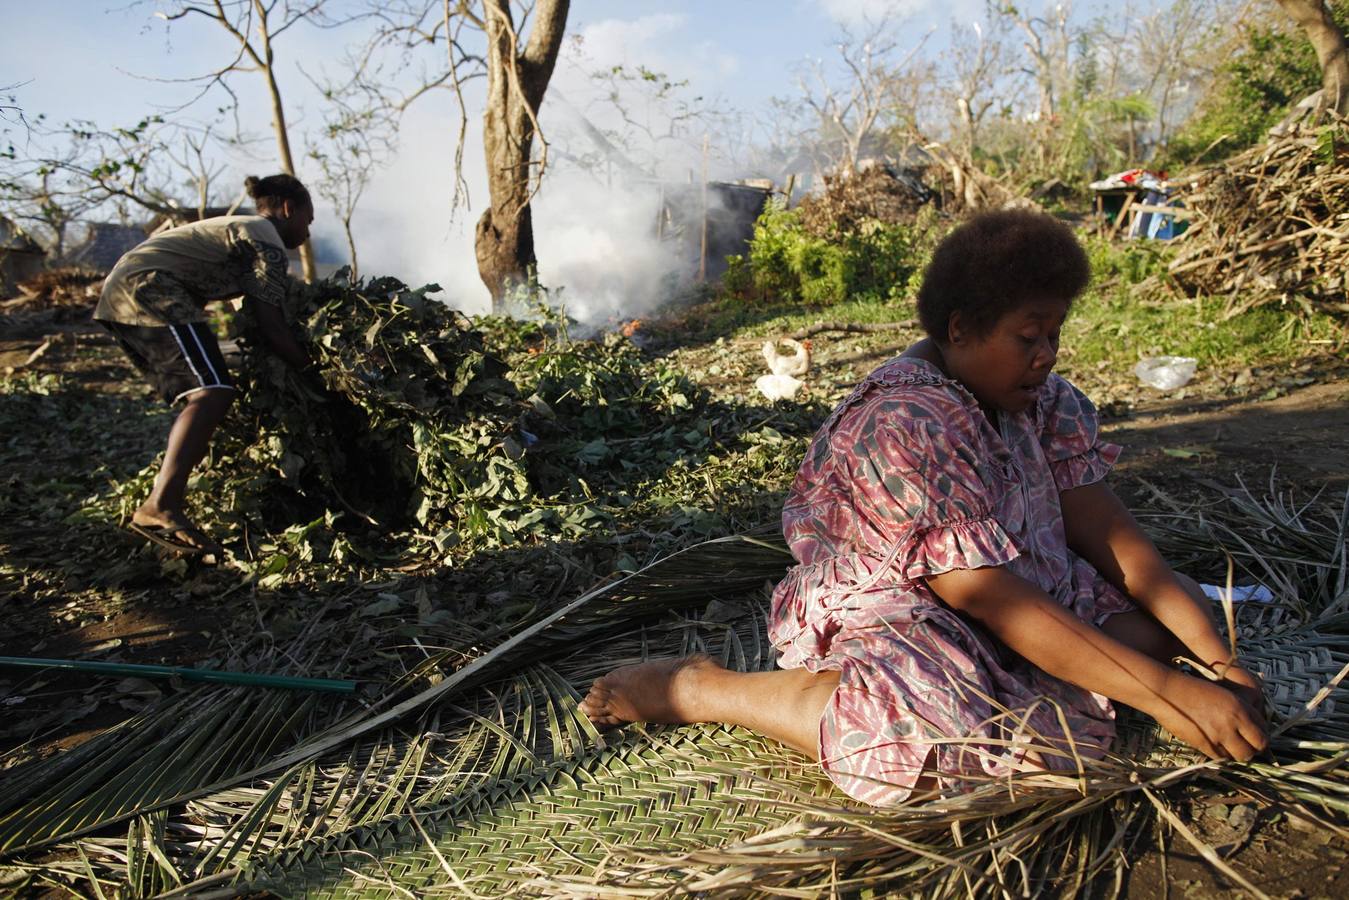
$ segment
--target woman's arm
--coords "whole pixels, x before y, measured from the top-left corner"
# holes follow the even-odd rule
[[[272,350],[295,370],[301,371],[308,367],[310,360],[308,356],[296,341],[289,328],[284,315],[278,306],[248,296],[245,301],[257,324],[264,339]]]
[[[1104,481],[1064,491],[1060,496],[1068,545],[1111,583],[1136,601],[1173,634],[1202,662],[1219,667],[1232,663],[1230,648],[1222,639],[1209,613],[1186,589],[1123,504]]]
[[[1224,689],[1166,667],[1076,618],[1034,585],[999,566],[968,570],[955,570],[926,579],[929,586],[944,602],[981,623],[1008,647],[1050,675],[1147,712],[1178,737],[1212,757],[1247,760],[1266,745],[1264,731],[1241,701]]]
[[[1089,562],[1111,583],[1131,597],[1186,646],[1197,659],[1216,670],[1261,715],[1260,682],[1240,665],[1219,633],[1208,608],[1183,585],[1121,501],[1103,481],[1062,492],[1060,496],[1068,545],[1080,556]]]

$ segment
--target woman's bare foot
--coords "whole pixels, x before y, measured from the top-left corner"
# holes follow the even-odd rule
[[[705,654],[687,657],[657,660],[621,667],[595,680],[586,696],[580,703],[581,710],[597,727],[608,728],[631,722],[646,722],[666,724],[684,724],[706,720],[700,713],[700,697],[706,677],[726,670]]]

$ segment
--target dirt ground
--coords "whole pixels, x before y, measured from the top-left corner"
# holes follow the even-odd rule
[[[1323,354],[1309,357],[1292,372],[1239,371],[1207,373],[1179,399],[1142,388],[1104,408],[1106,437],[1127,447],[1113,484],[1135,509],[1157,502],[1158,492],[1182,500],[1204,482],[1262,484],[1272,477],[1307,497],[1322,489],[1341,496],[1349,486],[1349,363]],[[98,659],[112,650],[124,662],[201,664],[217,630],[230,626],[213,612],[210,583],[167,570],[158,584],[138,588],[140,601],[103,606],[81,587],[34,602],[21,584],[1,582],[0,655]],[[0,318],[0,372],[62,375],[91,397],[124,403],[144,416],[140,437],[106,441],[100,462],[119,472],[132,473],[152,459],[169,421],[163,413],[147,415],[154,402],[105,333],[89,322],[29,315]],[[1246,805],[1194,808],[1191,824],[1241,872],[1275,897],[1349,897],[1346,843],[1300,829],[1286,819],[1256,817]],[[49,676],[39,682],[50,720],[26,722],[26,734],[41,733],[45,753],[72,745],[126,717],[159,696],[155,685],[139,679],[123,679],[99,696],[88,694],[87,682],[72,676]],[[1125,890],[1131,898],[1212,897],[1227,894],[1233,887],[1174,833],[1159,850],[1155,841],[1135,859]],[[827,402],[892,353],[903,336],[825,342],[812,382],[817,398]],[[741,340],[674,353],[677,361],[714,388],[751,389],[759,342]],[[52,479],[88,463],[87,438],[50,436],[45,464]],[[13,672],[0,669],[0,719],[19,714]],[[6,449],[6,490],[16,497],[31,487],[19,483]],[[22,529],[0,531],[0,556],[14,553]],[[24,739],[13,732],[0,741],[0,750],[11,750]],[[127,537],[126,555],[145,554],[145,549]]]

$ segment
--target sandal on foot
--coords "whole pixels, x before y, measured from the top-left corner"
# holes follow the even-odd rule
[[[132,522],[127,525],[129,530],[148,541],[163,548],[173,551],[181,555],[192,556],[205,554],[214,555],[214,550],[200,545],[190,543],[178,537],[189,530],[177,525],[142,525]]]

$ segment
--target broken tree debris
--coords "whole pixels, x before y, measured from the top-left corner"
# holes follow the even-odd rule
[[[1191,227],[1180,239],[1182,250],[1168,268],[1179,287],[1191,295],[1227,295],[1229,316],[1271,302],[1298,304],[1309,311],[1315,309],[1342,314],[1348,313],[1349,271],[1343,263],[1349,256],[1349,119],[1336,117],[1321,126],[1297,125],[1201,174],[1184,200],[1193,215]]]
[[[885,165],[876,165],[854,173],[825,176],[825,189],[821,194],[806,197],[798,204],[797,209],[803,227],[810,234],[823,237],[856,232],[864,222],[871,221],[889,225],[912,222],[920,209],[933,199],[933,193],[922,182],[914,171],[907,169],[893,170]]]

